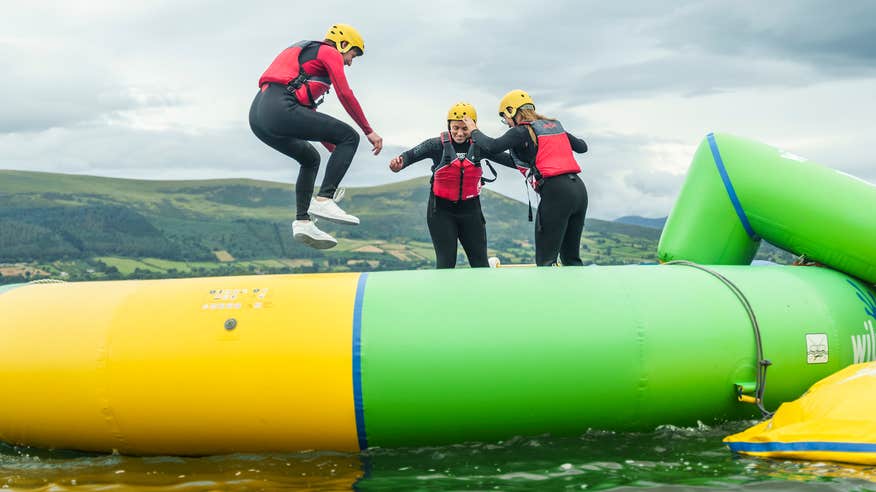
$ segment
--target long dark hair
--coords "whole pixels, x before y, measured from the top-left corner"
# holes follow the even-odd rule
[[[522,107],[517,110],[517,115],[515,115],[515,121],[519,115],[520,121],[529,122],[537,120],[543,120],[556,121],[555,119],[547,117],[536,112],[534,108]]]

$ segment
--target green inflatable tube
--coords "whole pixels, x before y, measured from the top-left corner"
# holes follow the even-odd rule
[[[320,449],[350,451],[372,447],[415,446],[501,440],[520,435],[577,435],[589,429],[648,430],[663,424],[689,425],[760,416],[758,407],[737,399],[761,395],[767,410],[800,396],[811,384],[855,362],[873,360],[876,353],[876,293],[860,281],[834,270],[818,267],[669,265],[561,268],[470,269],[99,282],[25,286],[0,293],[0,376],[4,405],[0,418],[0,439],[14,444],[109,452],[192,455]],[[765,380],[757,373],[762,359],[771,361]]]
[[[663,261],[683,259],[705,264],[750,264],[762,238],[779,247],[862,279],[872,284],[876,280],[876,186],[857,178],[761,143],[725,134],[710,134],[699,146],[678,199],[667,221],[658,246],[659,258]]]
[[[755,382],[756,348],[753,326],[744,306],[727,285],[705,271],[683,265],[372,273],[368,276],[361,307],[361,408],[367,445],[388,447],[502,439],[510,436],[547,433],[574,434],[588,428],[619,430],[649,429],[661,424],[688,424],[759,416],[756,406],[737,402],[734,385]],[[713,268],[739,288],[755,313],[762,338],[763,356],[772,362],[767,373],[765,403],[769,409],[799,396],[813,382],[873,353],[854,348],[855,337],[868,334],[866,321],[876,316],[876,297],[863,284],[835,271],[814,267],[771,267],[727,266]]]

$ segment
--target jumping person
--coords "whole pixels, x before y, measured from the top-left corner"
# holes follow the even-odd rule
[[[436,255],[436,265],[438,269],[455,268],[457,259],[457,241],[462,245],[471,267],[488,267],[486,227],[479,197],[482,183],[492,181],[483,178],[482,160],[486,158],[508,167],[516,167],[508,153],[488,153],[471,142],[469,128],[461,121],[465,116],[476,122],[477,116],[474,106],[461,102],[451,107],[447,115],[447,130],[437,137],[428,139],[389,161],[393,173],[428,157],[433,161],[430,193],[427,210],[427,223]],[[494,175],[496,171],[487,163]]]
[[[351,126],[333,117],[317,112],[316,109],[333,84],[344,108],[361,129],[373,147],[372,151],[376,156],[382,150],[383,139],[371,128],[345,77],[344,66],[351,66],[355,58],[365,53],[364,42],[357,30],[347,24],[334,24],[327,32],[323,41],[301,41],[282,51],[259,79],[259,90],[251,106],[249,117],[251,129],[258,138],[274,149],[296,160],[301,165],[296,184],[296,200],[297,214],[292,226],[294,239],[315,248],[324,249],[334,247],[338,243],[332,236],[317,228],[311,216],[342,224],[359,225],[358,218],[343,211],[335,202],[341,198],[338,187],[350,165],[359,144],[359,135]],[[331,153],[321,187],[316,198],[312,197],[320,160],[320,156],[310,141],[320,141]]]
[[[510,128],[504,135],[495,139],[489,137],[479,131],[473,119],[464,118],[463,122],[470,128],[473,142],[487,152],[496,153],[510,149],[514,162],[523,173],[540,197],[535,225],[535,245],[536,265],[541,266],[556,265],[558,254],[563,265],[583,265],[580,255],[580,246],[588,201],[586,187],[578,175],[581,170],[572,153],[584,153],[588,149],[584,141],[566,132],[560,122],[536,113],[534,100],[523,90],[512,90],[500,100],[499,115]]]

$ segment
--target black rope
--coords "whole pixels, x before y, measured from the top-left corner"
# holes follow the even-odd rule
[[[758,322],[753,309],[745,296],[739,288],[731,281],[719,273],[702,265],[692,262],[684,260],[676,260],[665,263],[667,265],[684,265],[699,269],[715,277],[729,287],[743,305],[748,315],[752,325],[754,333],[756,345],[757,368],[756,379],[755,398],[756,404],[764,419],[772,418],[773,413],[765,409],[763,402],[766,380],[766,373],[767,369],[772,363],[763,357],[763,353],[762,340]]]

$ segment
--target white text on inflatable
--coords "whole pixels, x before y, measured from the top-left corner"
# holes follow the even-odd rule
[[[859,363],[875,360],[876,350],[876,331],[874,331],[872,320],[869,320],[864,323],[865,334],[861,335],[851,335],[854,363]]]

